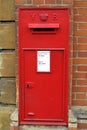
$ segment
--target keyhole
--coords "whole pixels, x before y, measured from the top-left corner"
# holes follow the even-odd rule
[[[31,85],[27,84],[27,88],[30,88],[30,86]]]

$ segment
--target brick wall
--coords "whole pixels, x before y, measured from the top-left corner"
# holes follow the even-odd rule
[[[86,108],[87,104],[87,1],[83,0],[74,0],[74,20],[73,18],[74,23],[72,24],[74,24],[73,33],[73,90],[72,88],[73,92],[73,97],[72,104],[73,106],[77,106],[78,110],[77,114],[78,120],[78,130],[86,130],[87,128],[87,106]]]
[[[87,106],[87,1],[83,0],[74,0],[74,45],[73,43],[74,50],[73,67],[73,100],[72,102],[74,106]]]
[[[46,4],[44,5],[49,4],[72,4],[73,0],[15,0],[16,4],[20,4],[18,5],[23,4],[21,5],[28,4],[26,5],[34,4],[32,5],[36,4],[40,4],[38,5],[42,4]]]
[[[10,114],[14,111],[16,102],[15,101],[15,96],[16,94],[15,87],[16,89],[15,84],[15,11],[14,0],[0,0],[0,130],[8,130],[10,129],[9,125],[10,121]]]

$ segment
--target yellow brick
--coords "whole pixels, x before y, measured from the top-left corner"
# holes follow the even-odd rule
[[[15,47],[15,40],[16,42],[15,37],[15,23],[3,23],[5,24],[0,24],[0,49],[14,49]]]
[[[15,15],[14,11],[15,13],[15,0],[0,0],[0,21],[3,20],[14,20],[15,19],[14,15]]]
[[[0,107],[0,130],[10,130],[10,115],[12,114],[15,109],[15,107],[10,107],[12,106],[8,107]]]
[[[1,89],[0,94],[0,102],[6,104],[16,104],[16,90],[15,79],[13,78],[1,78],[0,81],[0,91]],[[9,93],[9,91],[10,91],[10,92]]]
[[[15,53],[13,52],[8,53],[10,52],[6,53],[0,53],[0,77],[15,77]]]

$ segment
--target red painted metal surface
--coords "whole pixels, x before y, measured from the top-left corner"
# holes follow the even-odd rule
[[[32,124],[51,125],[67,125],[68,121],[68,69],[69,47],[69,9],[67,8],[27,8],[23,9],[20,9],[19,12],[19,87],[19,123],[22,124]]]
[[[50,24],[29,24],[28,27],[31,28],[59,28],[59,24],[54,24],[56,23],[52,24],[48,23]]]

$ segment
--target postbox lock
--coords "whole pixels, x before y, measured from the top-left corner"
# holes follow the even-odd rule
[[[26,88],[31,88],[31,87],[30,83],[26,83]]]
[[[26,82],[25,85],[26,88],[31,88],[29,89],[33,88],[34,83],[32,82]]]
[[[30,88],[30,85],[28,84],[25,86],[28,88]]]
[[[41,13],[40,16],[41,21],[47,21],[48,17],[48,14],[46,13]]]

